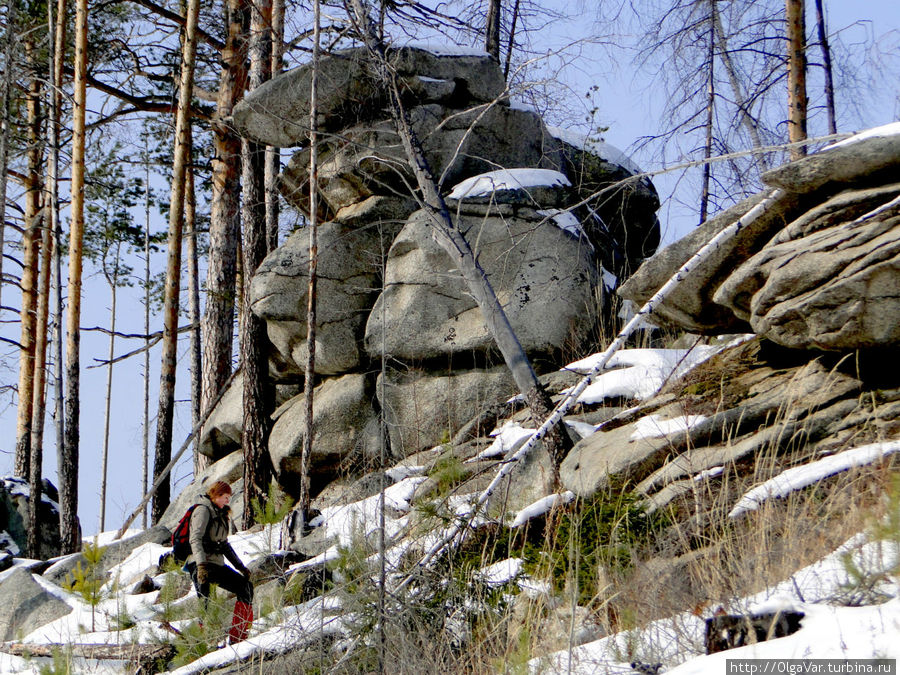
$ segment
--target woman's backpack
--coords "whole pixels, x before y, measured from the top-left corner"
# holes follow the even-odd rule
[[[190,522],[192,513],[199,504],[193,504],[184,514],[172,534],[172,558],[180,565],[184,563],[191,553],[190,536]]]

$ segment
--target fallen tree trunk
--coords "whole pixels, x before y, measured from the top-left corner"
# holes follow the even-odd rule
[[[164,668],[166,663],[174,657],[175,647],[169,644],[150,645],[132,644],[109,645],[105,644],[39,644],[7,643],[0,646],[0,651],[11,655],[23,657],[52,657],[56,654],[70,654],[77,657],[101,660],[121,660],[137,662],[139,675],[160,672],[159,664]]]

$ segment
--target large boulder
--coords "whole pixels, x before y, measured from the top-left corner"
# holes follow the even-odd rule
[[[470,50],[422,48],[413,46],[397,46],[388,49],[388,60],[399,81],[403,96],[410,101],[457,101],[466,104],[491,102],[501,97],[506,88],[505,79],[497,63],[488,55]],[[271,79],[250,93],[233,110],[233,123],[240,133],[274,146],[301,145],[308,136],[312,64],[306,64]],[[318,126],[321,131],[337,131],[374,118],[384,107],[386,100],[383,89],[371,70],[366,48],[358,47],[323,55],[317,66],[317,98]]]
[[[480,412],[515,394],[516,390],[508,370],[503,366],[486,369],[470,370],[457,370],[447,373],[430,373],[411,369],[404,371],[388,370],[384,376],[379,375],[377,387],[378,399],[385,416],[393,456],[404,457],[423,449],[439,445],[451,439],[461,427]]]
[[[651,319],[654,323],[701,334],[721,334],[749,331],[747,322],[736,317],[731,310],[714,302],[712,298],[716,291],[733,270],[754,254],[799,213],[803,212],[799,197],[786,193],[775,201],[764,214],[721,245],[708,257],[685,275],[665,300],[654,307]],[[714,236],[740,218],[764,198],[765,194],[761,193],[748,198],[711,218],[681,239],[666,247],[644,262],[641,266],[617,291],[620,296],[641,306],[665,284],[685,262]]]
[[[19,640],[33,631],[71,612],[72,607],[52,593],[39,583],[31,573],[20,567],[0,576],[0,597],[4,598],[0,604],[0,642]]]
[[[351,228],[338,221],[321,224],[318,233],[318,281],[316,347],[316,370],[318,374],[327,375],[348,372],[360,363],[359,341],[362,337],[366,314],[380,285],[378,279],[382,263],[382,251],[387,252],[393,234],[400,226],[393,221],[384,220],[381,227]],[[250,290],[251,310],[266,322],[269,338],[284,367],[280,375],[303,373],[307,359],[306,328],[308,287],[309,241],[308,229],[300,229],[289,236],[284,244],[267,256],[252,279]]]
[[[111,568],[122,562],[138,547],[147,543],[170,545],[172,533],[169,529],[162,525],[157,525],[132,536],[117,540],[105,545],[102,557],[97,567],[98,572],[105,575]],[[43,578],[60,586],[64,584],[78,565],[85,569],[88,565],[87,560],[82,553],[75,553],[61,559],[46,570],[43,574]]]
[[[561,144],[551,137],[536,113],[500,105],[462,110],[432,104],[414,108],[409,112],[412,128],[420,142],[425,158],[440,189],[448,190],[463,179],[501,167],[537,167],[559,170],[562,165]],[[391,119],[345,129],[340,135],[323,139],[317,146],[319,191],[333,213],[344,207],[374,195],[385,195],[407,191],[406,186],[416,182],[404,149]],[[294,154],[281,176],[281,191],[289,201],[303,211],[309,209],[309,149]]]
[[[313,406],[313,420],[314,432],[310,462],[310,476],[313,494],[317,493],[326,483],[348,468],[357,466],[379,456],[379,438],[376,414],[372,406],[372,393],[363,374],[349,374],[326,380],[314,389]],[[303,443],[306,434],[305,413],[305,395],[301,394],[283,405],[273,416],[274,422],[269,439],[269,450],[275,472],[282,487],[292,494],[298,493]]]
[[[647,495],[695,472],[732,464],[766,450],[779,451],[798,443],[811,444],[836,430],[850,411],[839,403],[846,400],[855,410],[861,386],[860,380],[818,361],[809,361],[799,354],[794,365],[785,368],[784,357],[768,359],[758,338],[720,353],[631,413],[617,425],[609,425],[577,443],[561,464],[560,477],[564,487],[585,498],[612,486],[637,488]],[[715,390],[716,397],[706,395]]]
[[[534,355],[548,355],[566,343],[577,348],[596,323],[598,309],[596,299],[597,271],[589,242],[558,227],[551,218],[523,206],[514,218],[495,216],[489,208],[481,216],[461,215],[456,223],[470,243],[525,351]],[[434,239],[428,215],[423,210],[414,214],[395,240],[387,259],[385,287],[369,317],[365,333],[365,349],[373,358],[386,354],[402,360],[414,361],[473,351],[488,352],[494,344],[480,310],[455,264]]]
[[[716,293],[715,300],[734,309],[736,314],[746,316],[755,332],[787,347],[841,350],[888,346],[900,342],[900,324],[895,320],[900,314],[900,204],[865,218],[863,214],[894,199],[900,192],[900,185],[894,185],[839,195],[790,226],[761,251],[741,265]]]
[[[30,487],[28,481],[22,478],[12,476],[0,477],[0,549],[5,549],[17,556],[24,556],[27,546],[27,535],[30,524],[29,506],[30,498]],[[58,556],[61,552],[59,521],[58,491],[49,480],[42,480],[39,515],[41,525],[38,540],[40,558],[44,560]]]

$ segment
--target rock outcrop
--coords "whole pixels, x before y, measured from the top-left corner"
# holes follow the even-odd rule
[[[28,481],[18,477],[9,476],[0,478],[0,551],[7,550],[15,556],[24,555],[27,547],[27,536],[30,520],[29,510],[30,488]],[[44,560],[58,556],[61,552],[59,521],[58,490],[45,478],[42,482],[39,510],[39,516],[41,525],[39,537],[39,557]]]
[[[517,393],[462,276],[434,238],[430,217],[408,189],[416,181],[386,107],[387,101],[360,48],[325,56],[319,70],[319,123],[317,188],[319,195],[317,330],[313,488],[315,492],[343,470],[368,468],[382,455],[396,459],[443,443],[482,411]],[[659,240],[658,199],[650,181],[632,177],[636,169],[616,149],[548,128],[535,112],[510,105],[500,68],[487,56],[400,46],[389,51],[411,122],[456,227],[464,232],[530,358],[545,369],[559,367],[563,351],[583,351],[593,340],[608,308],[609,276],[623,277],[654,251]],[[251,282],[251,310],[267,323],[272,377],[279,383],[301,383],[307,357],[308,233],[301,228],[265,259]],[[302,66],[259,87],[234,109],[233,121],[241,133],[272,145],[299,146],[280,177],[281,193],[302,212],[309,212],[309,150],[306,146],[310,66]],[[296,489],[305,430],[303,422],[304,396],[302,392],[276,410],[268,447],[279,482],[288,492]],[[203,431],[201,451],[216,459],[238,447],[240,428],[240,387],[236,382]]]
[[[819,349],[839,351],[897,345],[900,333],[896,318],[900,313],[900,183],[895,182],[900,162],[900,135],[873,133],[854,138],[763,174],[763,181],[782,192],[773,206],[686,276],[673,294],[655,308],[653,316],[658,322],[698,333],[715,334],[748,329],[779,344],[796,349]],[[650,258],[619,290],[619,295],[642,304],[703,244],[761,200],[761,193],[710,219],[694,232]]]

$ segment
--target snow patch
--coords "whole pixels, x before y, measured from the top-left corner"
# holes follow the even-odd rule
[[[511,190],[526,189],[532,187],[543,187],[572,186],[567,177],[556,170],[516,168],[518,169],[503,169],[489,172],[470,177],[457,184],[448,195],[448,199],[459,199],[486,196],[500,190]]]
[[[686,432],[700,424],[707,419],[704,415],[687,415],[671,419],[663,419],[660,415],[652,414],[639,419],[636,423],[634,431],[631,436],[632,440],[663,437],[673,434]]]
[[[829,476],[854,468],[870,464],[887,455],[900,451],[900,440],[866,445],[845,451],[804,465],[791,468],[757,486],[743,495],[729,514],[729,518],[735,518],[749,511],[755,510],[769,498],[783,497],[795,491],[813,484]]]

